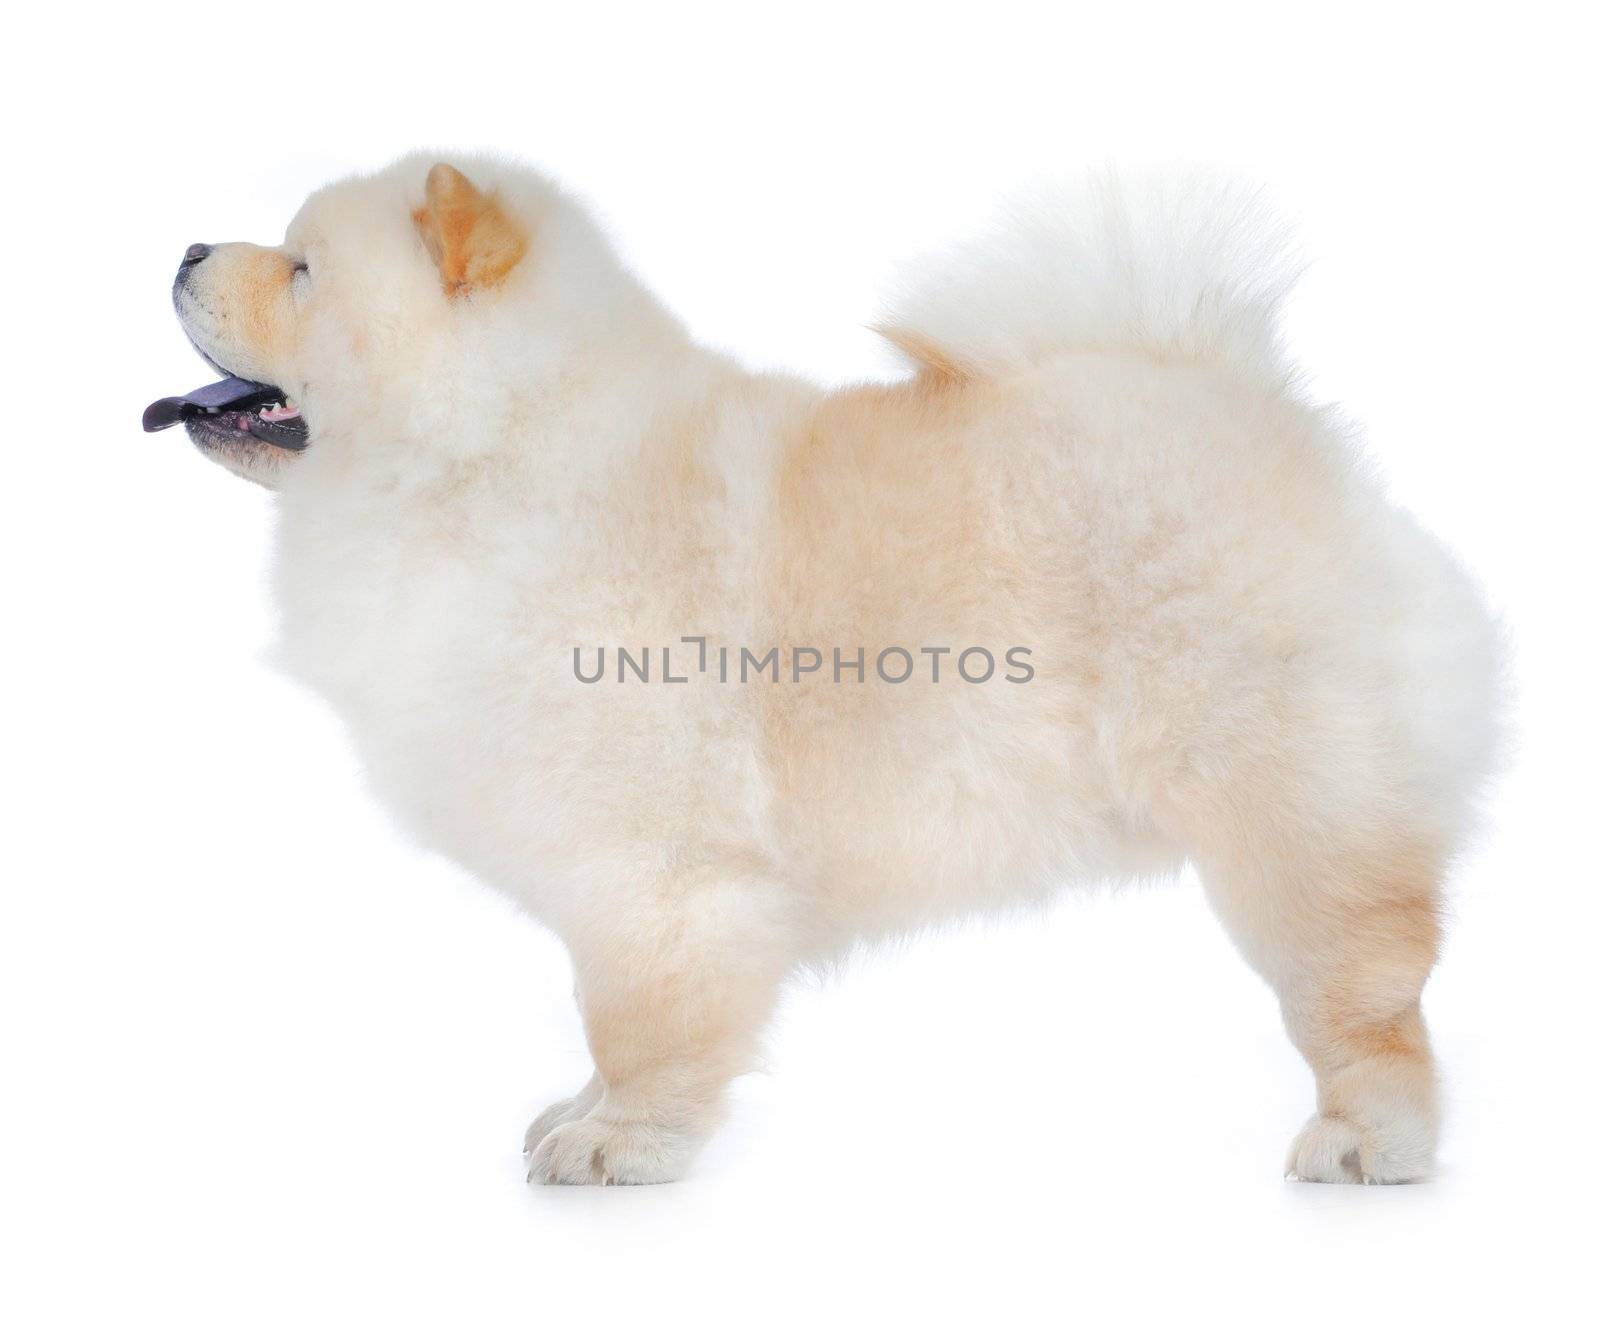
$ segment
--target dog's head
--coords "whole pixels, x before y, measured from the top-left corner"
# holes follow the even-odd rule
[[[171,293],[183,329],[197,350],[225,378],[192,393],[156,401],[144,414],[147,431],[183,422],[197,447],[226,468],[274,488],[303,454],[324,439],[380,429],[392,435],[430,425],[448,428],[457,414],[429,397],[429,390],[469,391],[486,358],[505,358],[504,345],[526,342],[515,311],[535,301],[529,251],[537,233],[571,246],[575,212],[539,177],[482,160],[457,166],[414,156],[379,174],[343,181],[312,195],[292,222],[281,246],[194,244],[184,255]]]

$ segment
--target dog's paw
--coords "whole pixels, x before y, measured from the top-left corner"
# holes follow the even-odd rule
[[[603,1089],[597,1082],[591,1081],[584,1089],[571,1098],[552,1104],[539,1114],[526,1131],[523,1149],[524,1157],[530,1156],[547,1135],[563,1124],[583,1118],[599,1104]]]
[[[1290,1150],[1285,1177],[1309,1182],[1387,1184],[1414,1182],[1428,1177],[1431,1165],[1431,1145],[1361,1127],[1347,1119],[1316,1115],[1305,1125]]]
[[[576,1185],[647,1184],[670,1182],[680,1177],[693,1154],[693,1148],[679,1133],[633,1120],[617,1120],[595,1113],[557,1125],[540,1139],[529,1155],[528,1183]]]

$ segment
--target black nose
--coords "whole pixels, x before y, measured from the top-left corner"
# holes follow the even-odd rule
[[[210,245],[199,243],[188,246],[180,266],[185,268],[195,265],[210,255],[213,249]]]

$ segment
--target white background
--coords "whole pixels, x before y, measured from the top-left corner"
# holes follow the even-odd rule
[[[1594,680],[1596,245],[1593,67],[1582,7],[1268,5],[1004,5],[887,10],[861,5],[384,7],[358,23],[334,5],[160,5],[13,15],[5,97],[8,429],[3,466],[4,695],[0,1308],[10,1317],[252,1318],[823,1315],[1384,1316],[1516,1306],[1523,1315],[1568,1315],[1593,1302],[1595,1052]],[[732,1120],[685,1183],[654,1189],[527,1189],[519,1153],[524,1124],[588,1073],[561,948],[505,902],[402,841],[372,802],[333,715],[259,663],[273,626],[262,587],[271,498],[200,460],[177,433],[141,434],[142,405],[206,381],[166,303],[171,273],[188,242],[276,238],[304,194],[330,177],[427,144],[511,151],[549,169],[593,201],[635,265],[705,338],[749,360],[839,380],[893,370],[862,326],[896,259],[961,234],[1009,190],[1105,163],[1202,162],[1270,186],[1316,259],[1291,310],[1291,339],[1317,390],[1360,417],[1397,498],[1458,547],[1517,636],[1519,748],[1483,842],[1455,875],[1451,941],[1426,999],[1453,1096],[1440,1176],[1425,1186],[1376,1189],[1285,1185],[1280,1159],[1313,1098],[1270,1001],[1210,920],[1191,877],[1165,890],[1069,898],[1050,916],[930,935],[858,961],[831,984],[795,986],[770,1040],[767,1071],[739,1084]]]

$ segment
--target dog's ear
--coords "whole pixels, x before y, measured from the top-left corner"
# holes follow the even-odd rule
[[[481,192],[460,171],[443,162],[433,165],[426,179],[424,204],[413,211],[412,218],[427,249],[438,268],[445,293],[451,298],[499,284],[523,257],[527,244],[522,232],[493,196]]]

